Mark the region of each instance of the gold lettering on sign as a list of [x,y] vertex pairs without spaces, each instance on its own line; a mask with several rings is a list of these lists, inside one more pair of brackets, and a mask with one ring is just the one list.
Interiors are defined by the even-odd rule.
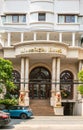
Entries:
[[33,48],[28,50],[30,52],[45,52],[45,49],[43,48]]
[[49,52],[51,52],[62,53],[62,50],[61,49],[51,48],[50,47]]
[[26,53],[24,54],[31,52],[48,52],[46,53],[50,52],[54,52],[60,54],[62,53],[62,49],[52,48],[42,48],[38,47],[40,48],[36,47],[35,48],[25,49],[25,47],[22,51],[21,49],[21,53]]

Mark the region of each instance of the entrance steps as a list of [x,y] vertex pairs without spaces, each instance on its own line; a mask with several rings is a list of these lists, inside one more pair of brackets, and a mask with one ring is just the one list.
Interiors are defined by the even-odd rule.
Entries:
[[32,99],[34,100],[30,100],[30,108],[32,109],[34,117],[35,116],[54,116],[54,112],[53,107],[50,106],[50,104],[49,100],[37,100],[39,99],[36,100]]

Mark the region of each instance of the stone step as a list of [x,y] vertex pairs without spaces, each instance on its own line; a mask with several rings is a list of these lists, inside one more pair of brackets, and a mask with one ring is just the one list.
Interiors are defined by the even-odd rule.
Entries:
[[30,102],[30,106],[33,112],[34,116],[54,116],[54,112],[53,107],[50,106],[49,100],[31,100]]

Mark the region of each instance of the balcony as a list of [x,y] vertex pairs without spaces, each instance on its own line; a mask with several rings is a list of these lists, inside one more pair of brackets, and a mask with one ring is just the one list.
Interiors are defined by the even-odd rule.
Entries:
[[27,44],[25,43],[29,44],[40,43],[45,43],[43,44],[47,43],[51,44],[52,43],[56,44],[56,43],[60,44],[64,44],[69,46],[78,47],[82,47],[81,39],[82,33],[83,32],[57,32],[59,31],[55,32],[49,32],[41,31],[41,32],[39,31],[35,32],[31,31],[32,32],[5,32],[0,34],[0,39],[2,47],[9,47],[14,46],[20,44]]

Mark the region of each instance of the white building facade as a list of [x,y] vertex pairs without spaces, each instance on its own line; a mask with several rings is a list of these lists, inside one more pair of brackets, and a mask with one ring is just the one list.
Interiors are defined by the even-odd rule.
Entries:
[[27,105],[30,105],[30,99],[39,99],[44,100],[49,99],[51,106],[54,106],[54,96],[56,92],[60,91],[62,98],[62,104],[64,107],[65,114],[72,115],[83,115],[82,104],[82,100],[77,90],[77,86],[78,86],[77,82],[78,78],[77,76],[78,72],[82,69],[83,65],[83,44],[82,46],[83,38],[83,0],[0,0],[0,57],[11,60],[14,67],[14,71],[13,75],[15,76],[16,80],[19,84],[20,88],[19,87],[20,92],[26,91]]

